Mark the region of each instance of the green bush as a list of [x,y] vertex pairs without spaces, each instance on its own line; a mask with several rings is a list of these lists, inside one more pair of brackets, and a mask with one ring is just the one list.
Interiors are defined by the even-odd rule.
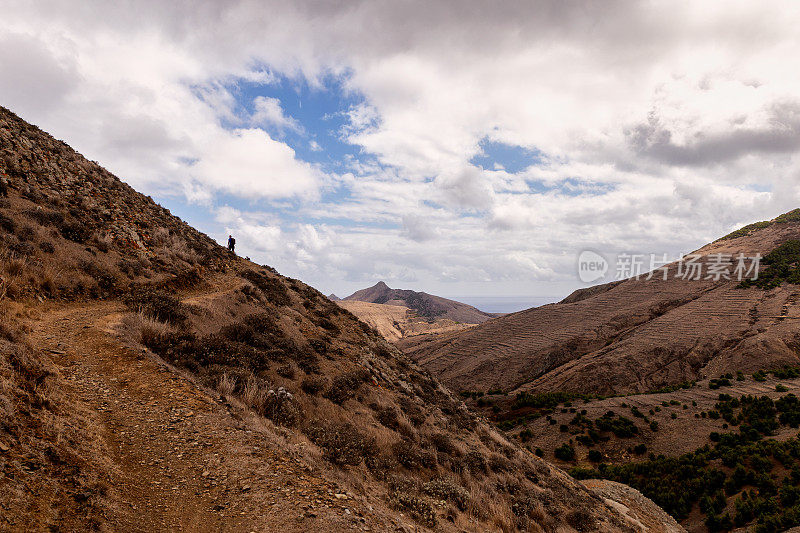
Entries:
[[573,461],[575,458],[575,451],[573,447],[565,443],[559,447],[554,450],[554,456],[558,459],[564,461]]
[[765,290],[769,290],[778,286],[785,282],[796,284],[800,283],[800,269],[798,268],[800,260],[800,240],[788,240],[765,256],[762,260],[763,265],[767,267],[759,276],[757,280],[747,279],[740,284],[740,287],[758,287]]

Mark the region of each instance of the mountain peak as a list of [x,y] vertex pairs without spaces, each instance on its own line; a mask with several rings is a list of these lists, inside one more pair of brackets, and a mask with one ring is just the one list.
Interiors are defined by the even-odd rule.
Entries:
[[390,290],[391,290],[389,286],[383,281],[380,281],[372,287],[373,289]]

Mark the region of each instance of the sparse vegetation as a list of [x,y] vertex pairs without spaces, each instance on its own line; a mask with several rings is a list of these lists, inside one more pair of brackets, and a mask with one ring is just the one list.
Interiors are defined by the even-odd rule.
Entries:
[[798,266],[800,262],[800,240],[788,240],[762,258],[762,263],[768,267],[758,275],[758,280],[746,279],[740,283],[740,287],[757,287],[766,290],[774,288],[785,282],[793,284],[800,284],[800,270]]
[[765,228],[769,227],[774,223],[771,221],[762,221],[760,222],[752,223],[732,232],[729,234],[717,240],[719,241],[728,240],[740,237],[748,236],[756,230]]
[[793,394],[786,395],[774,402],[768,397],[741,396],[737,398],[721,393],[716,408],[712,411],[739,428],[738,433],[711,433],[710,440],[715,444],[678,457],[651,456],[649,461],[615,466],[602,464],[596,469],[574,468],[571,473],[580,479],[598,477],[619,481],[637,488],[678,519],[685,518],[695,506],[706,516],[705,525],[712,531],[726,531],[736,527],[751,525],[758,532],[776,532],[800,524],[800,460],[800,440],[792,437],[786,441],[766,440],[781,424],[797,427],[800,423],[800,400]]

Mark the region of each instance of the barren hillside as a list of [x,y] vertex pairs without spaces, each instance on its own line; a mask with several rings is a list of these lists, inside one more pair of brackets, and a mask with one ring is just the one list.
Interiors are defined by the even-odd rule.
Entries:
[[446,318],[426,319],[418,316],[416,312],[402,305],[379,304],[352,300],[340,300],[336,303],[372,327],[386,339],[393,342],[405,337],[426,334],[434,334],[461,331],[472,326],[471,324],[458,323]]
[[642,531],[636,522],[554,467],[512,443],[366,325],[309,286],[232,255],[67,146],[0,107],[0,171],[7,180],[7,197],[0,198],[0,381],[0,529],[20,530],[215,531],[321,531],[431,528],[444,531]]
[[[678,264],[669,265],[668,278],[632,279],[578,292],[561,302],[508,315],[461,332],[438,338],[417,337],[402,341],[404,351],[455,390],[560,391],[604,394],[626,392],[642,392],[690,380],[738,371],[748,372],[798,363],[798,330],[800,287],[791,283],[741,288],[736,280],[683,279],[676,276]],[[715,254],[765,256],[788,241],[800,238],[800,216],[795,211],[770,222],[756,224],[698,250],[707,269]],[[795,271],[789,262],[773,268],[789,280]],[[732,273],[737,261],[727,258]],[[769,274],[769,267],[762,264],[762,276]]]
[[480,324],[496,316],[481,311],[469,305],[422,292],[390,288],[382,281],[371,287],[357,291],[343,300],[346,301],[359,301],[372,303],[404,306],[416,312],[417,316],[430,320],[443,319],[466,324]]

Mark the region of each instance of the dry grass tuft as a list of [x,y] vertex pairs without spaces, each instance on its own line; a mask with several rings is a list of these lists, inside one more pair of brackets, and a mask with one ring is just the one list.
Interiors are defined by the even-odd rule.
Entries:
[[232,396],[235,390],[236,386],[236,381],[233,377],[226,373],[223,373],[219,380],[216,388],[219,393],[223,396]]

